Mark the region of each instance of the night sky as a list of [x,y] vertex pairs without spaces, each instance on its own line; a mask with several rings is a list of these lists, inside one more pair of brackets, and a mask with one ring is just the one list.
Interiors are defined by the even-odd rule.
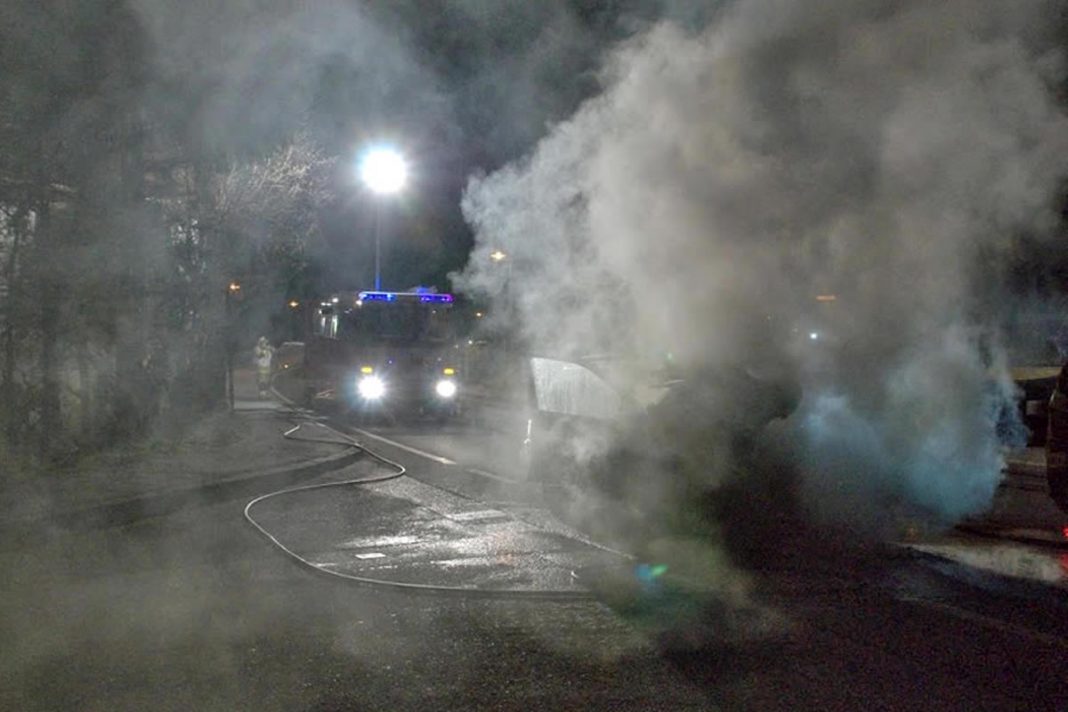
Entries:
[[[658,9],[652,3],[575,1],[567,2],[368,2],[367,14],[397,42],[398,63],[385,66],[361,64],[342,52],[323,57],[316,68],[310,118],[320,141],[340,157],[337,184],[341,198],[324,217],[323,286],[357,288],[368,283],[367,240],[374,230],[371,198],[353,182],[350,170],[361,147],[378,139],[390,142],[406,153],[412,171],[411,187],[383,209],[384,285],[395,290],[423,283],[449,288],[448,273],[463,266],[471,246],[471,233],[459,210],[462,192],[471,174],[487,173],[526,154],[554,123],[569,117],[581,101],[598,91],[600,63],[606,49],[644,26]],[[389,80],[399,72],[406,74],[399,82]]]
[[[160,102],[179,103],[198,139],[234,152],[256,152],[299,127],[339,161],[333,183],[335,198],[322,215],[323,243],[309,245],[322,290],[368,286],[375,207],[352,173],[360,150],[370,143],[387,141],[405,153],[411,168],[411,186],[382,209],[384,286],[396,289],[427,283],[449,288],[447,274],[464,266],[472,238],[459,209],[462,192],[471,174],[486,173],[522,156],[557,122],[566,119],[584,99],[598,91],[601,63],[607,49],[628,38],[665,13],[697,27],[706,13],[673,9],[674,3],[638,1],[484,2],[473,0],[298,4],[279,0],[231,5],[221,12],[211,3],[178,4],[146,0],[137,4],[156,57]],[[191,101],[176,102],[175,94],[191,96]]]

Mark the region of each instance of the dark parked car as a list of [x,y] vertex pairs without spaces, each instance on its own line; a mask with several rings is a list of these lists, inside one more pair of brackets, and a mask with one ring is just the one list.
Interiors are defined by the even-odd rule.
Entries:
[[1011,369],[1011,376],[1019,392],[1018,409],[1019,419],[1027,429],[1027,446],[1042,447],[1046,440],[1048,416],[1048,406],[1060,368],[1055,366],[1019,366]]
[[1054,390],[1049,402],[1048,413],[1048,426],[1045,446],[1046,450],[1046,468],[1050,495],[1063,511],[1068,512],[1068,362],[1062,368],[1056,379]]

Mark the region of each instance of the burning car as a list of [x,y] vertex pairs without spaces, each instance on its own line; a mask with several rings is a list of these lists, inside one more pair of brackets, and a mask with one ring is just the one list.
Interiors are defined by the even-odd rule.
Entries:
[[498,402],[480,409],[483,420],[510,431],[521,454],[521,477],[541,488],[548,506],[570,522],[599,520],[594,510],[607,507],[617,514],[610,519],[620,522],[619,512],[630,512],[635,520],[657,518],[680,500],[728,481],[737,463],[751,452],[757,435],[771,420],[788,416],[800,402],[800,388],[793,379],[764,375],[743,367],[678,368],[668,364],[653,367],[608,356],[592,356],[571,360],[537,356],[509,362],[517,385],[507,404]]

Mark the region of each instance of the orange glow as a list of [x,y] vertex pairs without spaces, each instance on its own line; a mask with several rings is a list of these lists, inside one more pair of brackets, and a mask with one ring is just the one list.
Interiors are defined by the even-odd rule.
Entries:
[[815,296],[818,302],[833,302],[837,300],[837,296],[833,294],[823,294]]
[[241,287],[240,283],[235,282],[231,282],[228,287],[230,292],[235,292],[240,291]]
[[299,306],[299,302],[295,300],[291,300],[287,303],[289,307],[294,309],[298,307]]

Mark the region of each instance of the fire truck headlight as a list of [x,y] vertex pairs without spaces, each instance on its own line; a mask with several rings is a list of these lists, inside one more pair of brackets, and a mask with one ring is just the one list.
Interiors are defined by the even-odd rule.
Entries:
[[365,399],[370,400],[377,400],[383,397],[385,393],[385,384],[379,377],[372,375],[368,375],[359,379],[357,383],[357,389],[360,396]]
[[457,393],[457,387],[455,381],[444,379],[438,381],[435,387],[435,390],[438,396],[445,399],[452,398]]

